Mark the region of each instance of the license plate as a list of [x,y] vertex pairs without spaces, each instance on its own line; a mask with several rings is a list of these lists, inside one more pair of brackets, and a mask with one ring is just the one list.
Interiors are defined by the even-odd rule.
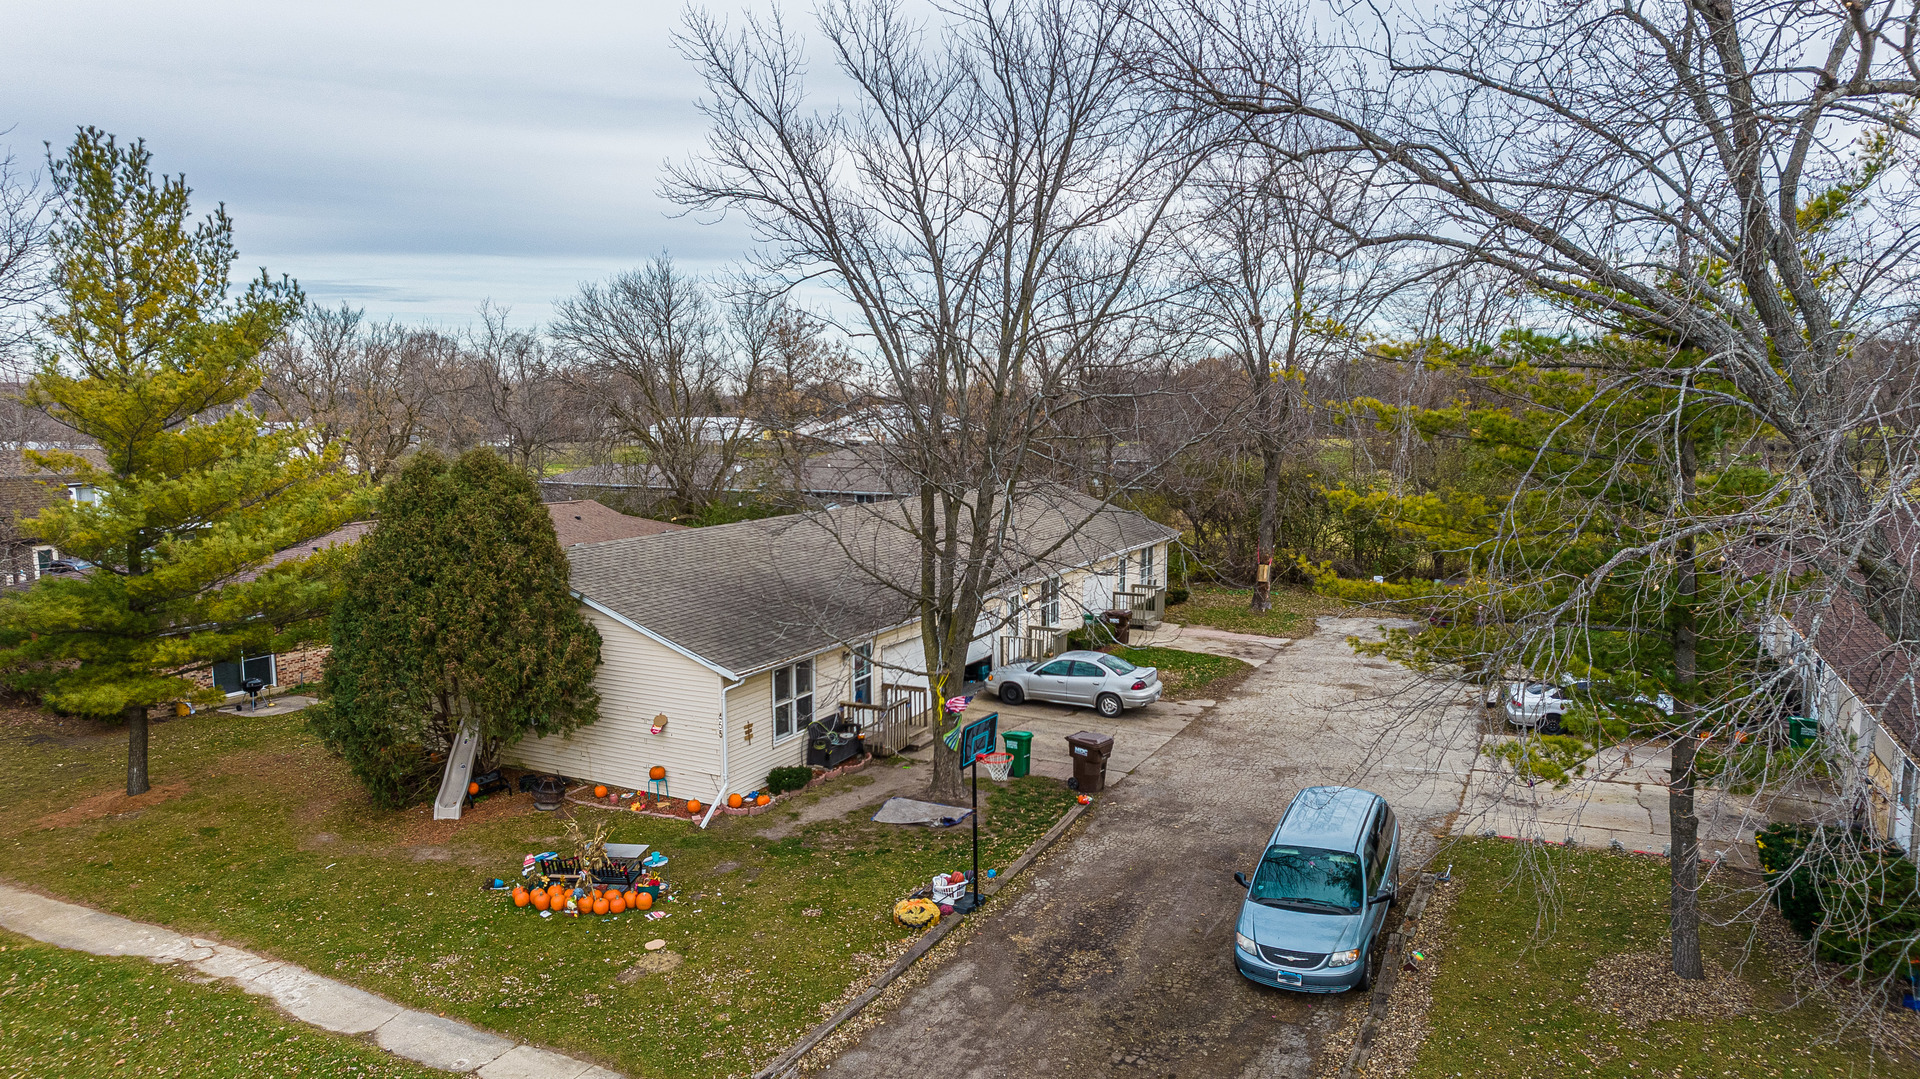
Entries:
[[1283,984],[1300,985],[1302,980],[1301,975],[1282,971],[1277,972],[1277,980]]

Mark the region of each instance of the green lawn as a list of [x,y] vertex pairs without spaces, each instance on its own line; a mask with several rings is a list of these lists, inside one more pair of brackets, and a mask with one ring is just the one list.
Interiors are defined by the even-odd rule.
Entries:
[[1165,616],[1168,621],[1184,625],[1201,625],[1234,632],[1289,638],[1305,637],[1313,633],[1313,616],[1341,611],[1346,606],[1338,601],[1303,588],[1287,586],[1275,587],[1271,593],[1272,606],[1269,611],[1255,614],[1249,608],[1252,590],[1195,585],[1191,588],[1188,602],[1167,608]]
[[1121,647],[1110,650],[1135,665],[1157,667],[1163,687],[1165,699],[1176,700],[1198,696],[1200,691],[1217,680],[1241,674],[1251,669],[1251,665],[1238,659],[1166,647]]
[[[705,833],[688,824],[617,814],[613,841],[653,843],[671,857],[669,878],[680,890],[667,918],[541,919],[480,884],[518,873],[523,855],[556,847],[561,822],[530,810],[526,796],[484,803],[457,825],[433,822],[425,806],[399,815],[375,811],[295,717],[236,717],[212,712],[154,726],[151,770],[158,790],[172,795],[126,812],[98,813],[124,781],[124,735],[118,730],[16,710],[0,715],[0,843],[7,875],[113,912],[219,938],[314,969],[404,1002],[655,1078],[741,1075],[760,1065],[818,1021],[854,980],[891,960],[907,933],[889,920],[892,903],[936,872],[963,867],[967,833],[873,825],[861,811],[807,825],[778,840],[758,834],[771,825],[794,822],[780,810],[754,818],[719,816]],[[982,866],[1004,866],[1063,813],[1073,796],[1055,781],[1029,776],[991,794],[982,828]],[[657,935],[685,962],[676,969],[619,979]]]
[[[1665,952],[1667,866],[1655,858],[1592,851],[1540,849],[1562,888],[1559,922],[1545,941],[1531,944],[1539,909],[1525,873],[1513,882],[1520,848],[1503,841],[1471,840],[1449,849],[1440,860],[1452,862],[1462,888],[1442,940],[1428,1017],[1432,1028],[1411,1071],[1414,1077],[1490,1076],[1852,1076],[1916,1074],[1912,1063],[1873,1059],[1858,1035],[1839,1033],[1833,1012],[1814,1005],[1791,1006],[1791,987],[1760,955],[1741,975],[1753,997],[1747,1014],[1732,1018],[1662,1019],[1637,1030],[1588,1000],[1587,978],[1597,962],[1616,955]],[[1742,941],[1738,929],[1705,928],[1707,958],[1731,970]]]
[[49,1076],[295,1076],[428,1078],[447,1074],[397,1058],[361,1040],[325,1032],[285,1017],[270,1001],[222,983],[197,984],[145,959],[99,957],[57,949],[0,930],[0,1075],[8,1079]]

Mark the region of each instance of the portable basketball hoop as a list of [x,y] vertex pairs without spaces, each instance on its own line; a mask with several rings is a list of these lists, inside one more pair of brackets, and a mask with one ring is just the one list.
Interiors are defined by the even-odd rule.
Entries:
[[986,769],[993,780],[997,782],[1003,782],[1008,779],[1014,755],[1007,752],[996,752],[994,753],[981,753],[976,759],[978,764]]

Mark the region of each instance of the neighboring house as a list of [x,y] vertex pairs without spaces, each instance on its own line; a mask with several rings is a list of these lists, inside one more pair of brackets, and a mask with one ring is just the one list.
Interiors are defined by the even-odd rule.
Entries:
[[[808,764],[809,722],[840,716],[863,722],[873,744],[893,738],[906,726],[925,727],[936,708],[924,669],[920,627],[911,596],[918,586],[917,543],[903,527],[899,502],[729,524],[569,548],[573,589],[602,639],[599,720],[569,736],[527,739],[505,753],[513,764],[643,790],[651,767],[664,766],[672,795],[710,801],[761,787],[771,768]],[[1022,499],[1009,531],[1009,549],[1029,552],[1000,575],[1020,580],[990,599],[967,655],[980,675],[1007,643],[1057,645],[1062,628],[1079,627],[1083,614],[1164,596],[1166,549],[1176,530],[1078,494],[1049,487]]]
[[[589,499],[545,503],[562,548],[583,543],[596,543],[685,530],[685,526],[621,514]],[[319,682],[328,647],[293,652],[252,656],[215,664],[211,671],[197,677],[198,682],[228,691],[230,696],[242,693],[245,680],[258,677],[270,688]],[[281,551],[262,569],[343,544],[357,543],[375,524],[371,521],[352,522],[304,546]]]
[[[90,502],[96,496],[93,489],[66,476],[43,472],[30,463],[21,449],[0,450],[0,531],[0,588],[26,588],[63,560],[61,551],[34,534],[24,522],[48,507],[67,500]],[[80,454],[97,466],[104,467],[104,458],[95,447],[35,446],[42,449],[56,448]]]
[[[887,465],[884,449],[869,447],[836,449],[806,457],[797,473],[799,491],[812,505],[826,507],[893,500],[914,489],[908,479]],[[601,464],[558,474],[539,481],[543,498],[594,498],[632,509],[645,508],[671,492],[671,487],[653,466]],[[791,489],[796,484],[795,474],[775,460],[757,460],[736,464],[733,475],[721,488],[737,500]]]
[[[1776,608],[1760,630],[1763,648],[1796,675],[1793,702],[1797,712],[1818,722],[1822,737],[1851,748],[1859,771],[1850,785],[1863,794],[1862,815],[1876,834],[1912,852],[1920,849],[1920,830],[1915,829],[1916,802],[1920,802],[1920,709],[1916,708],[1916,675],[1920,673],[1920,654],[1891,640],[1854,596],[1843,588],[1835,588],[1830,597],[1824,592],[1796,595]],[[1775,570],[1779,558],[1765,550],[1740,558],[1752,570]],[[1911,541],[1920,531],[1908,527],[1895,532],[1911,538],[1902,546],[1910,568],[1920,568],[1920,545]]]

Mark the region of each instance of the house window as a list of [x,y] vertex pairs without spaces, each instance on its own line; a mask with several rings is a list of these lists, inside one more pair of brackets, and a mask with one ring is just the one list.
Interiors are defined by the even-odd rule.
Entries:
[[56,550],[51,547],[39,547],[34,550],[37,574],[44,574],[57,556]]
[[244,681],[258,677],[266,687],[277,685],[277,675],[275,657],[270,654],[261,656],[249,657],[237,662],[221,662],[213,665],[213,675],[215,688],[231,693],[244,692]]
[[1061,581],[1059,577],[1051,577],[1042,582],[1040,589],[1039,610],[1040,623],[1045,626],[1056,627],[1060,625],[1060,611]]
[[853,648],[852,692],[854,703],[872,703],[872,644],[868,643]]
[[1143,587],[1152,588],[1155,582],[1154,550],[1151,546],[1140,550],[1140,582]]
[[70,500],[76,503],[92,505],[99,501],[99,492],[97,488],[83,484],[68,484],[67,489]]
[[809,659],[775,670],[773,674],[774,732],[776,740],[783,739],[806,727],[813,718],[813,661]]
[[1128,587],[1128,576],[1130,556],[1124,553],[1119,556],[1118,562],[1117,591],[1125,591]]

